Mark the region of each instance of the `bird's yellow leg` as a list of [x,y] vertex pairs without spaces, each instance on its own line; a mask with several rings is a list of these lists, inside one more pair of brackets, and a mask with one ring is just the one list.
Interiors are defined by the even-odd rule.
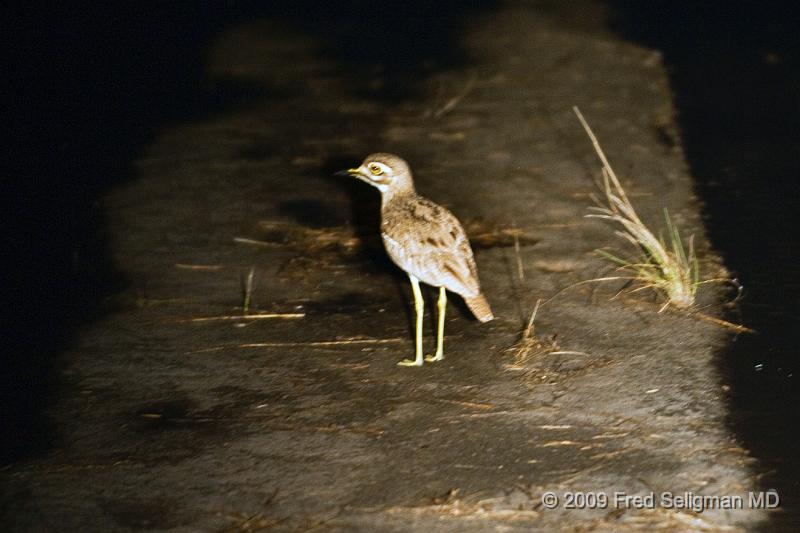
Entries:
[[415,348],[416,356],[414,360],[405,359],[397,363],[401,366],[420,366],[423,364],[422,345],[422,325],[424,313],[424,301],[420,289],[418,279],[410,274],[409,277],[412,287],[414,296],[414,304],[416,316],[415,339]]
[[443,338],[445,318],[445,314],[447,302],[446,290],[444,287],[440,287],[440,294],[438,302],[438,317],[437,340],[437,348],[434,356],[426,356],[425,361],[432,362],[443,360]]

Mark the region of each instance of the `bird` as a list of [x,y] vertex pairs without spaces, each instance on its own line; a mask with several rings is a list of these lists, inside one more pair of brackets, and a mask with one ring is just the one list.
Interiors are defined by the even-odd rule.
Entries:
[[335,173],[357,178],[377,188],[381,194],[381,216],[380,231],[387,254],[398,267],[407,273],[412,287],[416,317],[415,338],[415,358],[400,360],[399,366],[423,366],[422,335],[422,324],[424,313],[424,302],[419,285],[419,281],[439,289],[437,341],[436,352],[424,358],[428,363],[444,360],[443,344],[445,312],[447,303],[447,290],[460,295],[479,322],[488,322],[494,318],[491,308],[481,289],[473,253],[465,231],[456,217],[446,208],[416,193],[411,170],[407,162],[397,155],[381,152],[368,155],[360,166]]

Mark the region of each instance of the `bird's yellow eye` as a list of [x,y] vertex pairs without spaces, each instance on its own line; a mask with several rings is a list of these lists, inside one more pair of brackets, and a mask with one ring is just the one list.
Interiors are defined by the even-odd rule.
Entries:
[[373,174],[373,175],[378,176],[382,175],[384,171],[383,170],[380,165],[376,164],[377,163],[373,163],[368,166],[369,171]]

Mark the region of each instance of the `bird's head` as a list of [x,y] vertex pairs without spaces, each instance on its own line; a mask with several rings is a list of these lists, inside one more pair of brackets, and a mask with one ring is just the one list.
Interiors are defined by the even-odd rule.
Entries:
[[403,159],[395,155],[387,153],[375,153],[366,157],[359,167],[336,173],[352,176],[362,180],[376,187],[383,193],[412,192],[413,188],[412,174],[408,165]]

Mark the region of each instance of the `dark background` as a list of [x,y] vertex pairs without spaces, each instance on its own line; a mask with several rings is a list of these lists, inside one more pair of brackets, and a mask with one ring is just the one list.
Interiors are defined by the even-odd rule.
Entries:
[[[359,71],[380,64],[395,75],[395,82],[370,97],[402,100],[408,74],[421,75],[465,59],[456,45],[459,18],[493,8],[490,2],[409,2],[386,4],[352,0],[331,7],[315,2],[274,2],[267,8],[235,2],[186,7],[173,3],[136,3],[41,10],[19,9],[3,19],[6,94],[2,157],[4,257],[10,274],[3,285],[4,350],[0,386],[3,463],[44,451],[53,438],[44,411],[58,396],[59,353],[68,346],[75,328],[103,311],[105,298],[126,284],[109,263],[104,244],[104,222],[96,201],[110,186],[133,177],[132,162],[157,130],[169,124],[235,107],[258,93],[259,88],[208,82],[203,75],[204,53],[216,34],[230,24],[256,16],[278,17],[299,30],[323,36],[344,68]],[[798,393],[796,382],[800,287],[797,276],[800,185],[797,158],[800,146],[800,39],[790,3],[646,2],[619,0],[609,2],[611,29],[630,41],[661,50],[670,73],[685,150],[702,199],[710,238],[746,291],[737,317],[760,333],[737,338],[719,358],[720,368],[732,385],[729,422],[738,439],[760,460],[764,487],[777,487],[784,497],[785,517],[796,512],[791,500],[798,492],[800,468],[795,451]],[[360,43],[378,32],[390,36],[369,47]]]
[[[106,256],[103,215],[96,202],[109,187],[133,177],[132,162],[160,127],[231,109],[258,95],[261,88],[205,79],[204,71],[205,54],[214,37],[231,24],[262,16],[279,18],[299,31],[321,36],[345,69],[364,71],[380,65],[394,75],[391,83],[367,97],[385,100],[401,100],[408,90],[403,80],[463,60],[455,44],[458,19],[470,12],[491,7],[491,2],[401,2],[381,4],[359,0],[331,3],[304,1],[201,3],[138,2],[16,10],[4,21],[6,80],[10,87],[4,107],[3,150],[0,172],[7,188],[4,223],[5,257],[12,275],[3,286],[5,346],[2,377],[2,457],[7,461],[47,446],[50,434],[43,411],[58,391],[58,352],[67,346],[76,327],[102,310],[104,298],[125,285]],[[421,60],[435,55],[435,63]],[[413,27],[414,39],[406,38]]]
[[615,11],[613,27],[627,38],[663,51],[677,105],[685,152],[696,180],[696,190],[704,203],[705,223],[714,246],[723,256],[727,267],[745,286],[745,295],[736,316],[759,334],[739,336],[719,358],[720,369],[731,384],[729,423],[740,443],[759,459],[762,487],[779,489],[785,514],[773,516],[774,526],[782,525],[788,530],[797,516],[800,491],[800,462],[797,455],[798,395],[800,328],[800,284],[797,277],[800,254],[800,165],[796,154],[800,153],[800,48],[794,8],[787,3],[646,2],[624,1],[611,3]]

